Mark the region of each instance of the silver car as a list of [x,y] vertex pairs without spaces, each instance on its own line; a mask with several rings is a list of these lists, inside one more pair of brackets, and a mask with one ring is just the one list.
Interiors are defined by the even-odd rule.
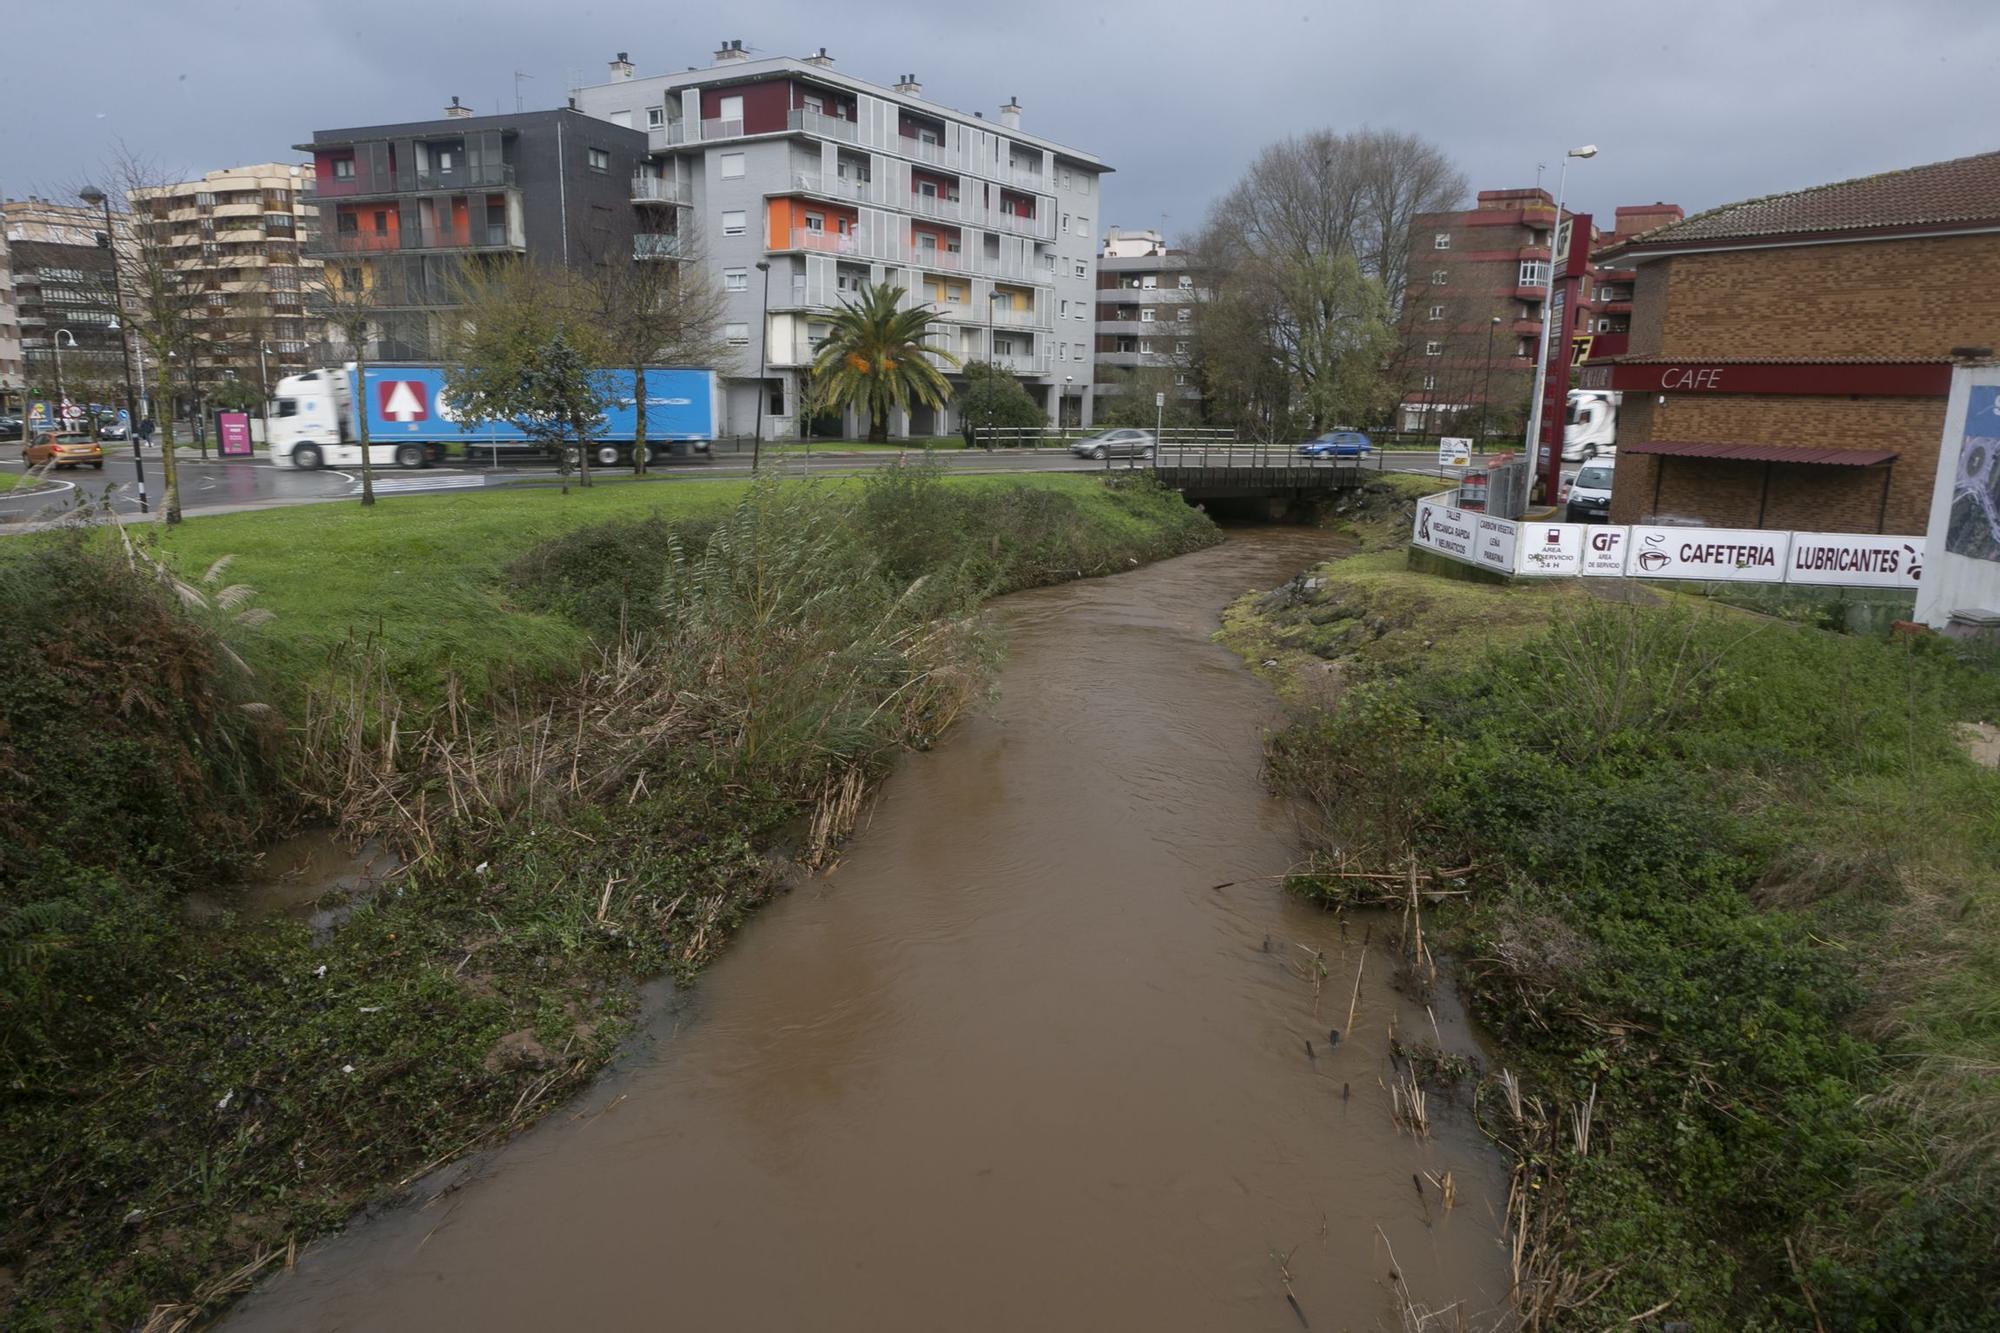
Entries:
[[1155,443],[1153,434],[1142,429],[1122,428],[1107,431],[1075,441],[1070,446],[1070,452],[1077,457],[1101,460],[1113,457],[1128,457],[1151,458]]

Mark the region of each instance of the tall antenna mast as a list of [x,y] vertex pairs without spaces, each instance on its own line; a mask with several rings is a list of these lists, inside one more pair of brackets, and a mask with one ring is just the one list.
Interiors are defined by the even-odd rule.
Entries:
[[519,113],[523,110],[522,81],[533,79],[532,75],[517,69],[512,75],[514,81],[516,112]]

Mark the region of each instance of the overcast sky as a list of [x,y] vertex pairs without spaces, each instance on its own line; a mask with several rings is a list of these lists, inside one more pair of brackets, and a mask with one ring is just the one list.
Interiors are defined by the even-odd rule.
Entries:
[[739,38],[759,53],[801,55],[826,45],[844,73],[884,84],[915,70],[933,101],[989,115],[1012,94],[1026,106],[1023,128],[1096,153],[1113,166],[1099,223],[1189,232],[1262,144],[1303,128],[1377,126],[1417,132],[1442,146],[1478,189],[1532,184],[1543,161],[1551,190],[1565,148],[1595,142],[1602,154],[1571,171],[1570,205],[1608,218],[1615,204],[1669,200],[1694,211],[1741,198],[2000,148],[2000,0],[1604,0],[1568,6],[1500,0],[1125,0],[1001,0],[950,6],[850,0],[838,6],[783,0],[718,7],[567,0],[257,0],[65,0],[10,8],[7,74],[0,82],[0,186],[9,195],[58,193],[102,161],[116,139],[187,177],[224,166],[290,157],[319,128],[431,118],[455,94],[482,112],[514,108],[517,69],[526,108],[559,106],[572,82],[600,83],[611,54],[628,49],[641,75],[706,63],[720,38]]

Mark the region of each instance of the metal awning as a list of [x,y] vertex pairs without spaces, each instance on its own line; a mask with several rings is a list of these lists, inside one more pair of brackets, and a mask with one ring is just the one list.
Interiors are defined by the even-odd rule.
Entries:
[[1620,446],[1619,453],[1728,461],[1857,467],[1867,467],[1895,461],[1899,454],[1892,450],[1834,448],[1741,443],[1660,441],[1652,440]]

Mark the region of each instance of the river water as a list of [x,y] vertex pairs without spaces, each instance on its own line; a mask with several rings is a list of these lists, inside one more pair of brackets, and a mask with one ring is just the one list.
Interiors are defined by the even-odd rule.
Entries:
[[[1387,1027],[1421,1038],[1432,1019],[1393,989],[1381,928],[1363,970],[1355,1030],[1329,1050],[1328,1028],[1344,1027],[1365,930],[1288,898],[1274,880],[1300,853],[1292,811],[1260,785],[1260,737],[1279,716],[1268,690],[1211,638],[1220,608],[1239,592],[1278,584],[1330,550],[1326,535],[1295,529],[1239,532],[1221,547],[1112,578],[1025,593],[994,604],[1010,643],[996,702],[893,774],[841,865],[764,910],[683,1001],[660,1005],[633,1053],[579,1105],[475,1163],[460,1187],[349,1229],[258,1290],[229,1323],[233,1330],[601,1329],[779,1330],[1298,1329],[1284,1277],[1312,1329],[1398,1328],[1389,1248],[1413,1298],[1484,1327],[1505,1301],[1504,1174],[1463,1111],[1434,1108],[1431,1138],[1419,1142],[1390,1123]],[[1452,1172],[1457,1207],[1413,1186],[1412,1174]],[[1446,1044],[1472,1049],[1455,1005],[1436,1012]],[[1323,951],[1330,974],[1316,1000],[1302,945]]]

